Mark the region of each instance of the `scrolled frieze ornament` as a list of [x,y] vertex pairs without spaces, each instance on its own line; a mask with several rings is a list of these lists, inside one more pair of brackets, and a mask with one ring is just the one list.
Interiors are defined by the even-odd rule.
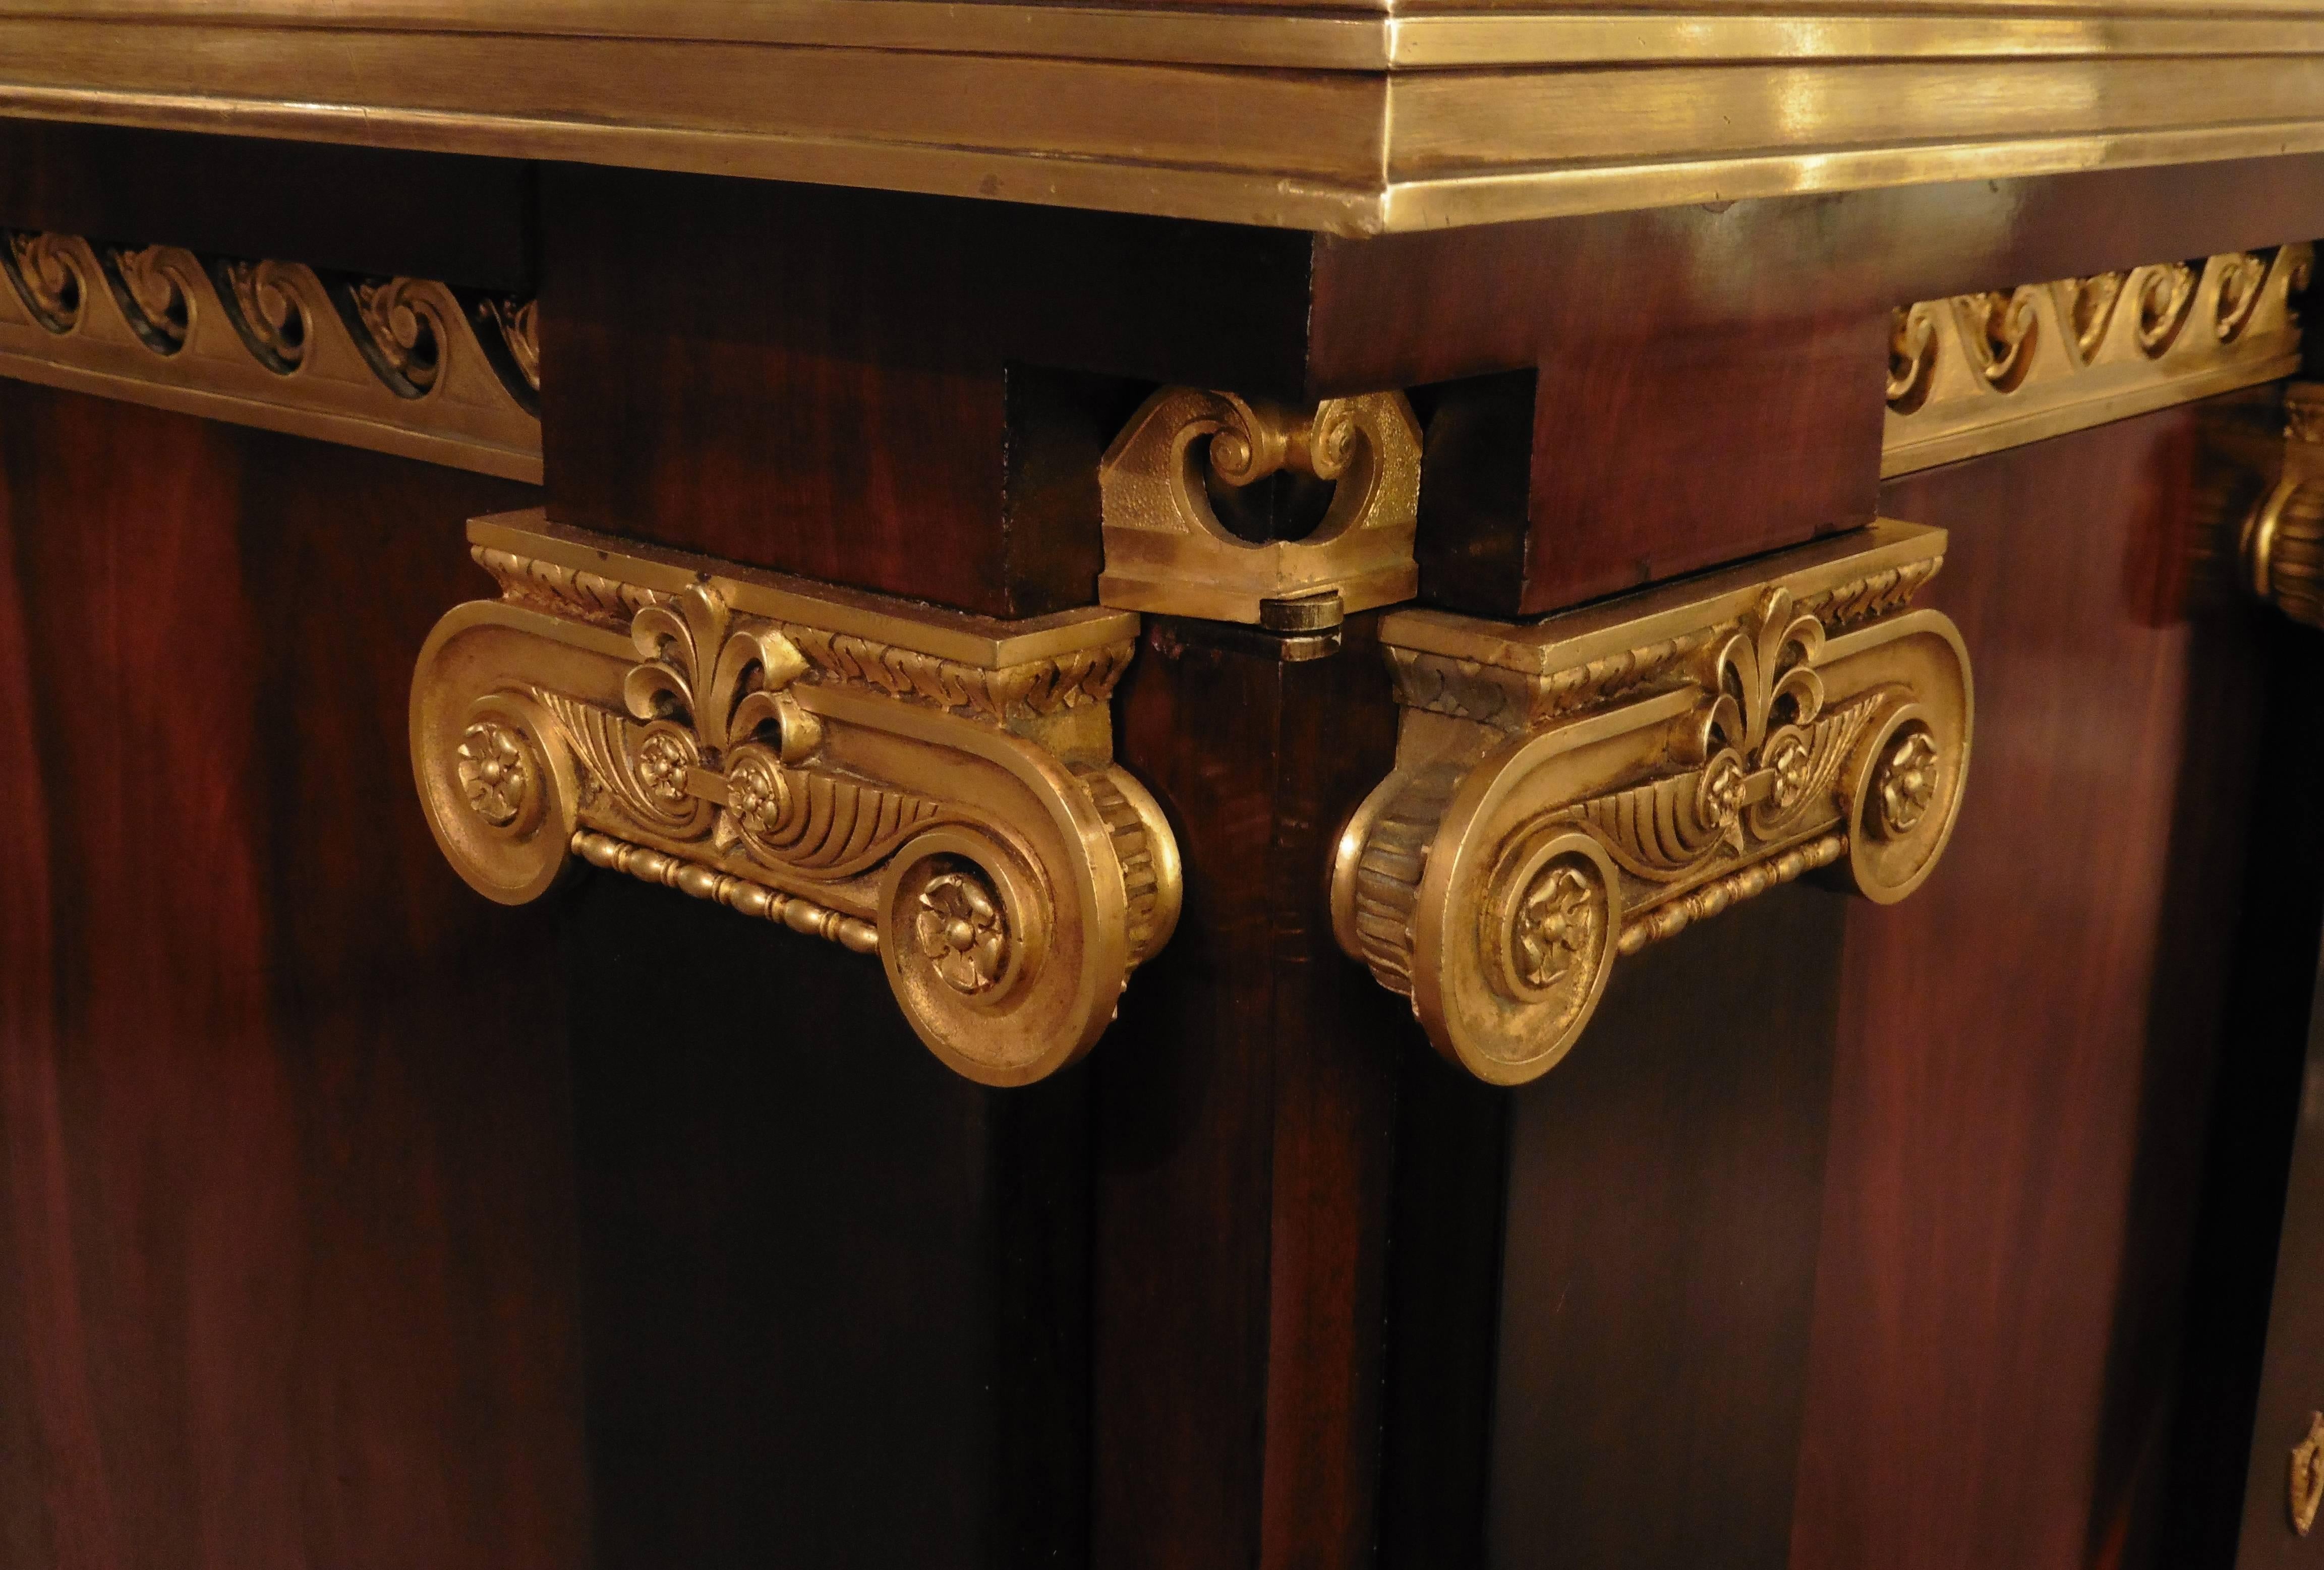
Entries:
[[472,522],[473,554],[503,586],[503,598],[458,605],[441,620],[420,656],[410,713],[415,780],[439,846],[477,891],[508,904],[539,898],[577,862],[632,875],[880,957],[903,1011],[935,1054],[966,1077],[1005,1086],[1041,1078],[1082,1056],[1109,1024],[1130,973],[1167,940],[1179,910],[1180,876],[1175,839],[1153,799],[1112,761],[1109,697],[1134,648],[1137,617],[1097,608],[1016,623],[930,609],[609,540],[551,524],[532,512]]
[[1969,760],[1973,698],[1967,652],[1949,619],[1909,603],[1941,564],[1944,532],[1883,520],[1867,530],[1720,573],[1529,623],[1499,623],[1425,610],[1391,613],[1379,628],[1402,711],[1397,767],[1363,803],[1340,838],[1332,886],[1333,926],[1342,947],[1410,1002],[1436,1048],[1481,1079],[1513,1085],[1546,1073],[1585,1030],[1617,960],[1781,883],[1829,866],[1877,902],[1904,899],[1930,873],[1950,836]]
[[2264,252],[2219,254],[2194,265],[2176,261],[1898,307],[1893,318],[1882,474],[1892,476],[2291,375],[2301,365],[2301,297],[2313,267],[2313,246],[2295,243]]
[[0,230],[0,375],[536,481],[540,477],[536,312],[529,300],[484,300],[471,315],[450,285],[415,278],[349,278],[285,261],[199,255],[177,246],[100,245],[71,235]]
[[[1418,425],[1402,393],[1387,392],[1326,400],[1306,413],[1222,392],[1167,386],[1148,398],[1113,442],[1100,464],[1105,559],[1099,596],[1108,605],[1265,626],[1293,633],[1337,625],[1346,614],[1410,598],[1418,587],[1414,553],[1421,455]],[[1301,540],[1240,539],[1220,520],[1209,499],[1210,480],[1239,489],[1287,470],[1333,486],[1321,522]]]

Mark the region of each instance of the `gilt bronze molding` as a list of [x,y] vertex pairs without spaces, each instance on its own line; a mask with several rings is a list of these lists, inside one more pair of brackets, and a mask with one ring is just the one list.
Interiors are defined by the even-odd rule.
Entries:
[[417,279],[331,276],[296,263],[200,256],[178,247],[102,245],[60,234],[0,232],[0,375],[537,482],[541,478],[537,315],[531,300],[458,293],[444,283]]
[[2292,299],[2305,288],[2312,263],[2311,246],[2289,244],[2272,252],[2224,254],[2193,266],[2175,262],[1911,305],[1895,312],[1882,473],[1889,477],[2294,374],[2301,365],[2301,324]]
[[1548,1071],[1588,1025],[1615,960],[1807,872],[1831,866],[1876,902],[1902,900],[1928,875],[1950,838],[1969,759],[1973,699],[1968,655],[1950,621],[1909,602],[1941,565],[1944,532],[1883,520],[1860,531],[1540,622],[1508,624],[1425,610],[1390,613],[1379,629],[1402,710],[1397,764],[1342,833],[1331,885],[1332,917],[1338,942],[1386,987],[1406,995],[1438,1051],[1487,1082],[1515,1085]]
[[417,662],[410,718],[415,779],[438,845],[474,888],[507,904],[537,899],[579,858],[881,957],[900,1008],[937,1057],[967,1077],[1001,1086],[1036,1081],[1081,1057],[1108,1025],[1130,974],[1169,938],[1182,888],[1176,842],[1157,805],[1112,759],[1110,695],[1134,651],[1138,617],[1093,608],[1019,623],[995,622],[622,542],[546,522],[537,511],[475,521],[472,553],[503,586],[502,598],[458,605],[439,622]]
[[2233,559],[2245,588],[2298,623],[2324,629],[2324,383],[2293,383],[2283,391],[2281,444],[2244,439],[2244,432],[2223,418],[2212,434],[2216,456],[2255,476],[2258,499],[2238,517],[2225,519],[2220,539],[2234,538]]
[[1993,0],[1674,1],[1308,5],[937,4],[936,0],[768,0],[673,5],[667,0],[440,0],[392,5],[340,0],[110,0],[102,4],[0,6],[0,112],[15,115],[890,189],[1364,235],[1770,197],[2310,152],[2324,148],[2315,78],[2324,47],[2324,8],[2310,0],[2065,0],[2039,5]]
[[[1418,591],[1414,548],[1421,460],[1419,427],[1402,393],[1389,392],[1323,401],[1312,413],[1301,413],[1222,392],[1170,386],[1148,398],[1113,442],[1100,465],[1104,556],[1099,598],[1108,605],[1263,626],[1292,634],[1338,625],[1344,614],[1409,598]],[[1297,540],[1240,539],[1222,522],[1209,498],[1206,474],[1228,487],[1244,487],[1284,471],[1308,476],[1334,486],[1327,512],[1312,532]]]

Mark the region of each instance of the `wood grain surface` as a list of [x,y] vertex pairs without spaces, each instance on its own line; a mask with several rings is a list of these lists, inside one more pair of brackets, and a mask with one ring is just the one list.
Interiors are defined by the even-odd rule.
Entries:
[[1315,243],[1305,368],[1311,395],[1523,373],[1536,380],[1523,492],[1453,478],[1445,494],[1424,498],[1424,594],[1436,603],[1494,616],[1538,613],[1868,521],[1874,503],[1889,309],[1915,301],[2324,235],[2324,157],[2302,156],[1738,202]]
[[1794,1473],[1807,1374],[1846,897],[1821,888],[1776,890],[1728,922],[1708,922],[1622,964],[1585,1039],[1556,1071],[1510,1097],[1496,1376],[1490,1409],[1485,1564],[1580,1570],[1673,1570],[1713,1564],[1738,1570],[1783,1570],[1790,1549]]
[[1089,1482],[1089,1076],[1079,1067],[1032,1087],[997,1092],[958,1077],[927,1051],[896,1007],[879,961],[627,879],[598,874],[569,891],[564,944],[574,1052],[592,1490],[597,1570],[753,1570],[768,1565],[892,1565],[984,1570],[1086,1564]]
[[585,1550],[562,1001],[551,988],[509,983],[554,970],[548,922],[476,900],[435,852],[410,786],[403,717],[411,658],[438,610],[488,586],[461,548],[465,514],[526,501],[522,486],[9,383],[0,385],[0,1563],[45,1570],[407,1570],[412,1565],[571,1570]]
[[1186,910],[1172,944],[1134,981],[1116,1025],[1090,1060],[1098,1080],[1093,1293],[1093,1563],[1115,1570],[1355,1565],[1370,1556],[1378,1482],[1385,1253],[1398,1065],[1413,1042],[1409,1012],[1333,947],[1321,886],[1329,836],[1389,764],[1395,713],[1369,617],[1355,618],[1337,656],[1285,665],[1263,636],[1156,618],[1126,683],[1120,753],[1168,810],[1186,863]]
[[992,614],[1025,616],[1093,602],[1100,563],[1096,464],[1110,440],[1157,382],[1184,381],[1296,397],[1304,331],[1306,236],[985,202],[558,167],[544,174],[543,360],[546,465],[551,513],[566,521]]
[[1849,930],[1811,1384],[1794,1545],[1794,1570],[1976,1570],[2155,1564],[2195,1219],[2254,813],[2263,779],[2260,658],[2252,610],[2190,614],[2182,592],[2196,411],[2184,408],[1934,471],[1886,487],[1883,511],[1952,531],[1945,571],[1924,597],[1955,618],[1976,660],[1975,759],[1960,826],[1946,859],[1921,891],[1894,910],[1856,909]]
[[480,289],[530,293],[536,272],[533,165],[518,161],[9,118],[0,119],[0,226],[58,231],[119,245],[168,245],[232,256],[267,258],[374,275],[406,274]]

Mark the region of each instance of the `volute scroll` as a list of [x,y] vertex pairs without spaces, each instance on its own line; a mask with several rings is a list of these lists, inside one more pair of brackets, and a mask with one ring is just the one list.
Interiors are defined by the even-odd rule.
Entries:
[[[1308,413],[1216,390],[1165,386],[1141,406],[1103,456],[1100,467],[1104,556],[1099,598],[1107,605],[1305,633],[1337,626],[1345,614],[1409,598],[1418,591],[1414,553],[1421,461],[1420,429],[1404,395],[1392,392],[1323,400]],[[1299,540],[1250,540],[1238,537],[1222,522],[1208,499],[1206,474],[1238,489],[1288,469],[1333,485],[1331,502],[1314,531]]]
[[1538,1077],[1572,1048],[1593,1014],[1615,961],[1781,883],[1827,867],[1878,903],[1904,899],[1929,875],[1950,837],[1969,761],[1973,706],[1969,657],[1950,621],[1909,602],[1941,565],[1944,532],[1882,520],[1863,531],[1530,624],[1499,623],[1425,610],[1389,614],[1379,628],[1402,711],[1397,765],[1342,833],[1332,881],[1332,921],[1342,947],[1410,1002],[1435,1048],[1483,1080],[1510,1085]]
[[473,555],[501,582],[503,597],[455,607],[421,651],[410,716],[415,780],[438,844],[472,887],[507,904],[534,900],[582,863],[645,879],[881,959],[903,1011],[935,1055],[967,1077],[1002,1086],[1042,1078],[1085,1053],[1110,1022],[1130,973],[1167,942],[1178,914],[1180,875],[1176,843],[1157,804],[1112,758],[1109,697],[1134,649],[1136,616],[1092,609],[1015,624],[917,606],[602,538],[549,523],[532,512],[472,522]]
[[[2258,453],[2229,452],[2229,457],[2246,457],[2264,483],[2250,510],[2228,524],[2242,579],[2251,593],[2305,626],[2324,628],[2324,383],[2295,381],[2283,389],[2281,444],[2267,444]],[[2253,445],[2227,442],[2221,448]]]

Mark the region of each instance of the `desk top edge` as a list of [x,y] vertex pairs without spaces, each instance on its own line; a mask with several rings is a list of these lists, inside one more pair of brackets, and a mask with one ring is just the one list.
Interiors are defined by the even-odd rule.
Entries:
[[[1118,6],[891,0],[712,0],[681,8],[627,0],[0,0],[0,115],[959,195],[1357,236],[1667,206],[2324,151],[2324,0],[2241,0],[2228,7],[2151,0],[1957,1],[1929,6],[1732,5],[1330,6],[1296,0]],[[1606,106],[1618,103],[1624,132],[1609,138]]]

